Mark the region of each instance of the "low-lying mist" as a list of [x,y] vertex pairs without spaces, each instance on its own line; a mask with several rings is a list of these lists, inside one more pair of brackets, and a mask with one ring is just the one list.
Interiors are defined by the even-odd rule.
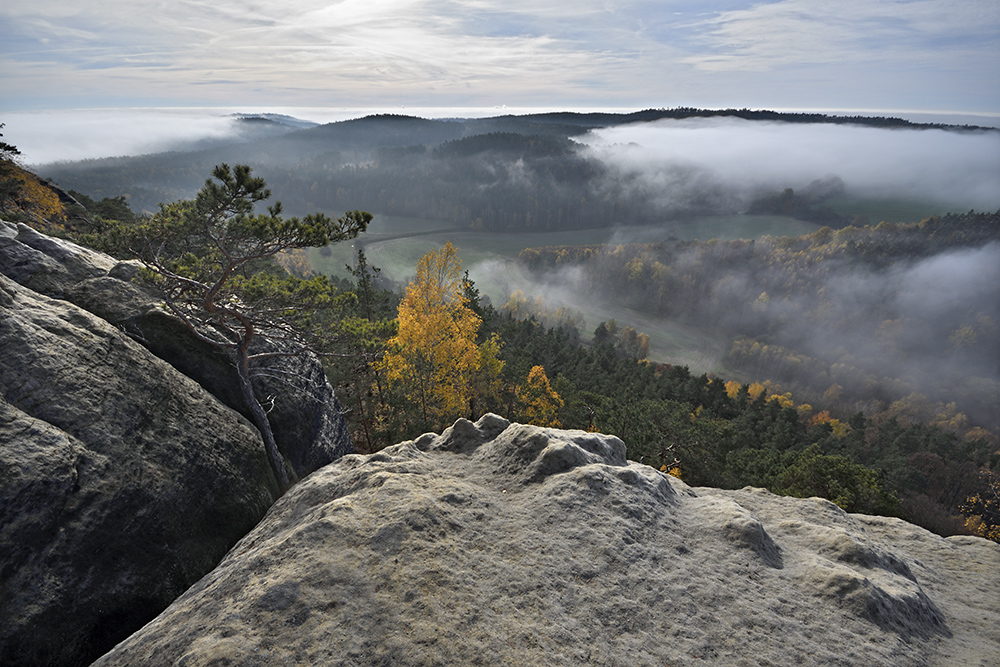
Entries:
[[[886,271],[866,270],[846,263],[832,268],[817,293],[796,295],[771,300],[764,311],[767,317],[768,338],[809,355],[832,360],[851,360],[871,372],[891,377],[910,378],[916,385],[932,389],[936,385],[949,385],[974,376],[1000,380],[1000,340],[997,328],[1000,323],[1000,242],[980,248],[962,248],[923,259],[903,262]],[[747,290],[740,298],[749,303],[759,296],[760,276],[746,277]]]
[[747,200],[759,191],[806,187],[813,181],[839,177],[850,195],[868,197],[896,197],[938,202],[963,209],[994,210],[1000,207],[1000,131],[959,132],[934,129],[885,129],[852,125],[780,123],[729,118],[695,118],[641,123],[595,130],[581,140],[589,146],[590,154],[616,169],[622,181],[664,200],[692,198],[693,193],[724,193]]
[[[899,257],[885,267],[870,263],[868,259],[830,249],[809,256],[812,240],[764,239],[754,242],[729,242],[608,245],[592,259],[534,271],[501,262],[476,264],[471,273],[475,280],[521,292],[530,302],[539,297],[550,312],[560,307],[585,315],[585,340],[601,319],[617,318],[620,325],[632,325],[653,336],[652,360],[688,364],[691,350],[664,348],[664,332],[675,334],[679,323],[698,327],[704,334],[704,348],[736,340],[729,352],[719,350],[694,372],[740,373],[754,380],[773,379],[786,386],[802,390],[810,401],[839,386],[830,396],[843,396],[842,409],[863,409],[880,401],[883,407],[917,393],[934,402],[958,402],[957,408],[978,424],[1000,425],[1000,243],[953,249],[922,257]],[[626,229],[614,241],[628,241]]]
[[231,141],[239,135],[236,120],[223,112],[207,113],[199,109],[90,109],[84,110],[5,114],[5,137],[19,148],[28,164],[35,164],[143,154],[176,150],[189,150],[207,142]]

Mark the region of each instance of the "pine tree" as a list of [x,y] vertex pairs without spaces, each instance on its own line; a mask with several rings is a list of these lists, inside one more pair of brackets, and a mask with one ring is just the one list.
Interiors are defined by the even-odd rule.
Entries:
[[[266,214],[255,214],[254,205],[271,197],[263,178],[253,177],[249,166],[221,164],[212,171],[215,181],[207,180],[195,199],[163,206],[157,214],[140,222],[111,224],[105,232],[105,244],[141,260],[164,296],[165,307],[180,319],[197,338],[231,354],[238,375],[241,394],[254,423],[262,437],[269,462],[283,493],[295,482],[295,474],[278,449],[267,415],[254,393],[251,379],[254,366],[269,358],[309,353],[318,341],[308,333],[315,310],[329,303],[334,290],[325,276],[304,281],[288,275],[267,262],[287,249],[321,246],[351,238],[365,230],[372,217],[370,213],[354,211],[335,221],[319,213],[300,218],[282,218],[280,201],[269,207]],[[257,344],[264,339],[272,342],[268,347]]]

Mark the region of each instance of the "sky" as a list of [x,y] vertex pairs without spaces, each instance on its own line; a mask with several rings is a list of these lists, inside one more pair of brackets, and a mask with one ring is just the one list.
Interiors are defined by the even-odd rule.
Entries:
[[68,109],[156,107],[478,108],[629,109],[673,107],[944,111],[1000,114],[1000,2],[993,0],[360,0],[4,0],[0,5],[0,113]]

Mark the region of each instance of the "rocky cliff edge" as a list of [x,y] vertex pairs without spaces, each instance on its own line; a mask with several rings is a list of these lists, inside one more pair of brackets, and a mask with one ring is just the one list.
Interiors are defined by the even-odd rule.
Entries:
[[[155,295],[128,281],[136,267],[21,226],[0,222],[0,665],[87,665],[144,624],[208,571],[261,519],[278,494],[258,432],[231,406],[235,400],[226,390],[227,361],[200,347],[179,323],[157,309]],[[351,450],[340,411],[318,361],[305,359],[286,369],[302,386],[283,385],[271,392],[282,397],[272,410],[277,440],[302,476]]]
[[612,436],[523,426],[489,414],[475,423],[461,420],[440,435],[429,434],[369,456],[349,455],[313,474],[276,503],[258,527],[235,546],[221,563],[152,622],[96,663],[99,667],[134,665],[622,665],[886,665],[995,665],[1000,652],[1000,595],[994,581],[1000,569],[1000,545],[972,537],[943,538],[897,519],[848,514],[826,500],[779,497],[757,488],[732,491],[690,487],[649,467],[627,461],[624,443]]

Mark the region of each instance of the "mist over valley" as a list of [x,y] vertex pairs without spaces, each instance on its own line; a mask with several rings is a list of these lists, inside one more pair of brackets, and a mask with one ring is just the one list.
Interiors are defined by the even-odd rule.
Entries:
[[[865,226],[911,224],[950,212],[1000,210],[1000,131],[990,128],[921,125],[893,118],[678,109],[615,114],[556,113],[437,119],[381,114],[315,125],[281,114],[227,115],[230,131],[192,142],[182,136],[172,152],[47,164],[39,170],[63,186],[98,198],[125,195],[134,209],[154,211],[158,203],[192,196],[215,163],[250,163],[292,214],[363,209],[377,214],[371,228],[351,245],[309,253],[314,270],[344,276],[360,247],[388,281],[405,285],[421,255],[451,240],[458,247],[471,277],[495,307],[503,307],[516,292],[536,304],[536,317],[563,308],[586,341],[600,321],[615,320],[650,336],[649,359],[750,380],[770,379],[843,411],[883,409],[908,396],[958,405],[977,424],[1000,427],[996,325],[1000,323],[995,219],[969,221],[975,232],[946,238],[929,231],[899,232],[911,246],[875,251],[877,262],[864,257],[865,248],[894,243],[895,227],[867,233]],[[591,247],[588,257],[552,248]],[[923,418],[936,418],[933,407],[920,406]]]
[[[122,123],[123,134],[150,133],[143,155],[44,165],[40,170],[70,188],[86,185],[94,195],[116,186],[131,198],[133,208],[151,211],[175,191],[190,197],[202,183],[206,166],[225,161],[252,164],[291,210],[304,213],[309,206],[360,207],[388,215],[432,218],[495,231],[536,231],[667,222],[691,214],[745,213],[759,197],[789,188],[817,190],[814,182],[826,183],[823,200],[832,199],[841,216],[864,211],[856,200],[917,202],[926,213],[991,208],[1000,200],[1000,130],[913,124],[899,119],[864,119],[766,112],[668,110],[615,114],[556,113],[462,119],[427,119],[401,115],[374,115],[305,128],[306,122],[278,114],[234,114],[219,118],[192,117],[182,126],[191,136],[165,137],[166,119],[144,116],[138,126]],[[93,133],[84,125],[77,141],[85,142]],[[171,146],[169,153],[153,153],[155,146]]]

